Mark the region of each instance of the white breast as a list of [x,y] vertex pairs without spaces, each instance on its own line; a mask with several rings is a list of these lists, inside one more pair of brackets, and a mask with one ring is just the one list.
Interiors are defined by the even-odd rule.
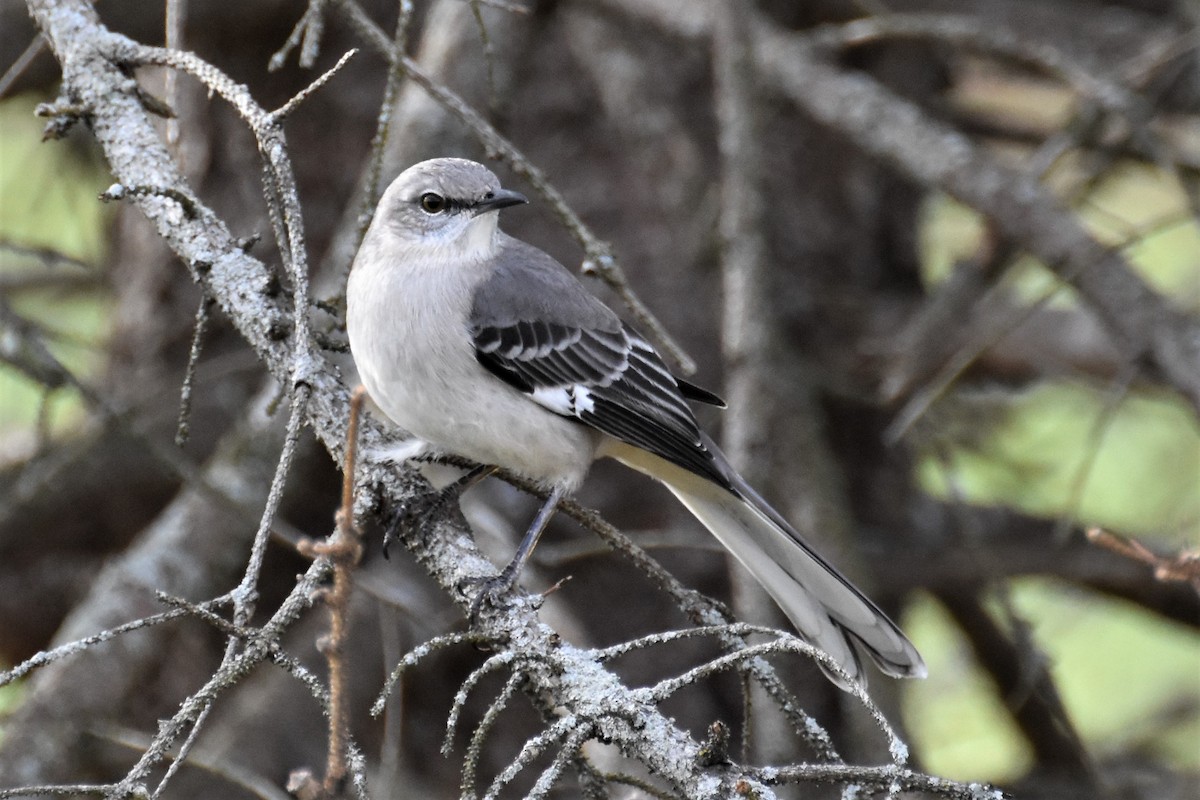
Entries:
[[477,362],[467,325],[474,291],[487,275],[487,259],[480,255],[465,260],[460,253],[429,251],[401,260],[380,257],[383,252],[396,252],[387,232],[373,229],[356,259],[347,288],[347,326],[351,349],[362,380],[373,400],[399,427],[443,450],[483,463],[505,467],[546,485],[563,485],[572,490],[581,482],[594,456],[599,435],[582,425],[546,410],[490,373]]

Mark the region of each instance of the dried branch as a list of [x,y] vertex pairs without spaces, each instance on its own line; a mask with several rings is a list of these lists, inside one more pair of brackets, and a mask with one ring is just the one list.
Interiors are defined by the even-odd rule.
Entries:
[[978,662],[996,682],[998,691],[1025,736],[1037,752],[1039,763],[1068,772],[1098,790],[1095,768],[1073,724],[1054,683],[1045,660],[1021,646],[1020,639],[1006,636],[971,589],[955,592],[939,592],[937,596],[969,639],[978,657]]
[[151,744],[118,785],[122,792],[130,793],[145,780],[151,769],[165,758],[172,744],[188,730],[198,727],[197,722],[225,691],[238,683],[256,667],[270,658],[273,642],[278,642],[284,633],[309,607],[321,584],[328,578],[332,568],[328,561],[319,560],[305,573],[279,608],[259,631],[257,638],[247,641],[240,652],[224,661],[221,666],[201,688],[190,695],[172,717],[161,724]]
[[906,791],[918,791],[934,796],[952,798],[959,800],[1007,800],[1008,796],[1003,791],[982,783],[965,784],[929,776],[912,770],[890,765],[878,767],[848,767],[840,765],[815,764],[790,767],[774,767],[758,770],[757,775],[765,784],[776,785],[795,783],[834,784],[846,784],[849,771],[856,774],[851,781],[876,793],[887,791],[889,798]]
[[1134,125],[1141,125],[1150,115],[1145,103],[1135,94],[1118,83],[1108,80],[1074,59],[1064,50],[1044,41],[1034,41],[994,21],[966,15],[926,13],[890,13],[857,19],[843,24],[822,26],[812,33],[813,40],[821,45],[850,48],[884,40],[905,39],[927,39],[954,45],[959,49],[1000,56],[1060,78],[1068,83],[1085,97],[1100,104],[1105,110],[1125,115]]
[[1087,541],[1101,546],[1130,560],[1152,567],[1155,580],[1163,582],[1186,582],[1200,595],[1200,552],[1190,549],[1168,556],[1160,556],[1135,539],[1124,538],[1098,528],[1091,528],[1086,531]]
[[5,97],[12,86],[21,76],[32,62],[45,48],[45,42],[40,36],[34,38],[21,54],[0,77],[0,98]]
[[72,256],[55,248],[26,244],[14,241],[4,237],[0,237],[0,250],[36,259],[49,269],[62,266],[78,268],[93,274],[97,271],[96,265]]
[[[224,753],[207,753],[204,748],[197,748],[188,754],[182,750],[169,756],[171,764],[181,764],[210,773],[229,785],[239,787],[260,800],[289,800],[288,796],[273,782],[265,776],[232,764]],[[151,743],[151,738],[134,730],[104,724],[93,732],[99,738],[139,752],[145,750]]]
[[[376,125],[376,130],[371,142],[370,155],[365,175],[365,190],[361,194],[361,203],[357,216],[353,252],[357,252],[369,225],[376,205],[385,188],[382,184],[382,170],[384,157],[391,130],[393,113],[401,88],[404,75],[402,60],[390,59],[388,67],[387,80]],[[413,12],[412,0],[402,0],[390,51],[398,54],[406,52],[409,28]]]
[[100,797],[110,797],[117,788],[115,784],[65,784],[61,785],[52,785],[30,786],[12,789],[0,789],[0,800],[7,800],[7,798],[22,798],[44,796],[58,796],[71,797],[83,795],[94,795]]
[[1175,309],[1144,282],[1121,253],[1098,242],[1072,212],[1026,174],[1009,167],[954,130],[937,122],[864,75],[848,73],[829,64],[805,37],[786,34],[763,24],[759,25],[757,54],[761,71],[817,121],[842,131],[863,149],[924,186],[938,188],[986,215],[1003,237],[1026,249],[1079,291],[1113,333],[1131,358],[1147,357],[1166,382],[1200,410],[1200,321]]
[[196,314],[189,354],[181,389],[178,418],[174,443],[180,448],[186,444],[189,434],[189,421],[191,410],[196,368],[200,356],[205,329],[208,323],[210,308],[212,304],[211,298],[202,295]]
[[320,595],[329,611],[330,624],[329,633],[319,642],[319,648],[326,656],[329,673],[329,737],[327,763],[322,788],[325,795],[333,797],[347,774],[347,757],[349,710],[347,706],[348,667],[343,656],[349,627],[350,601],[353,584],[353,571],[362,557],[361,533],[354,520],[354,477],[357,464],[357,445],[359,422],[366,393],[361,385],[352,393],[347,434],[341,503],[337,512],[335,530],[325,542],[301,542],[300,551],[307,556],[327,558],[333,567],[333,588]]
[[185,608],[170,611],[107,628],[99,633],[60,645],[48,651],[42,651],[10,669],[0,673],[0,687],[5,686],[28,675],[35,670],[126,633],[163,623],[190,614]]

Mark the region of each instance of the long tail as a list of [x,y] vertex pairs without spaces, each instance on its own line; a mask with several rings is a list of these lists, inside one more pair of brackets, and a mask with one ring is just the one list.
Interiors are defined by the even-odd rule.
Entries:
[[[885,674],[895,677],[925,677],[927,671],[923,660],[909,640],[879,608],[824,559],[728,465],[721,453],[711,442],[705,442],[729,477],[737,494],[641,450],[627,447],[613,448],[612,457],[663,482],[709,531],[751,572],[790,619],[804,639],[828,654],[858,683],[865,683],[856,647],[860,646]],[[831,680],[843,688],[848,688],[843,678],[827,672]]]

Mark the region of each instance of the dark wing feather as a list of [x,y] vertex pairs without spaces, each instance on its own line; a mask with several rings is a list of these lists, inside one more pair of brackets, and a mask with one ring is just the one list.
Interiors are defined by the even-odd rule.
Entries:
[[683,379],[676,377],[675,379],[683,396],[688,399],[723,409],[727,407],[726,402],[719,396],[697,385],[691,383]]
[[650,344],[593,297],[563,267],[540,251],[511,239],[501,251],[497,275],[477,288],[470,330],[479,364],[551,411],[577,420],[712,480],[737,495],[729,477],[706,447],[683,392],[705,402],[719,401],[718,397],[675,379]]

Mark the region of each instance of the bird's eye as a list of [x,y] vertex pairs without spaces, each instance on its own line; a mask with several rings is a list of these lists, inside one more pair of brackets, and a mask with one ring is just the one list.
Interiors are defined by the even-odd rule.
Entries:
[[420,206],[424,211],[430,214],[436,214],[441,212],[446,209],[447,204],[445,198],[435,193],[430,192],[422,195],[419,200]]

